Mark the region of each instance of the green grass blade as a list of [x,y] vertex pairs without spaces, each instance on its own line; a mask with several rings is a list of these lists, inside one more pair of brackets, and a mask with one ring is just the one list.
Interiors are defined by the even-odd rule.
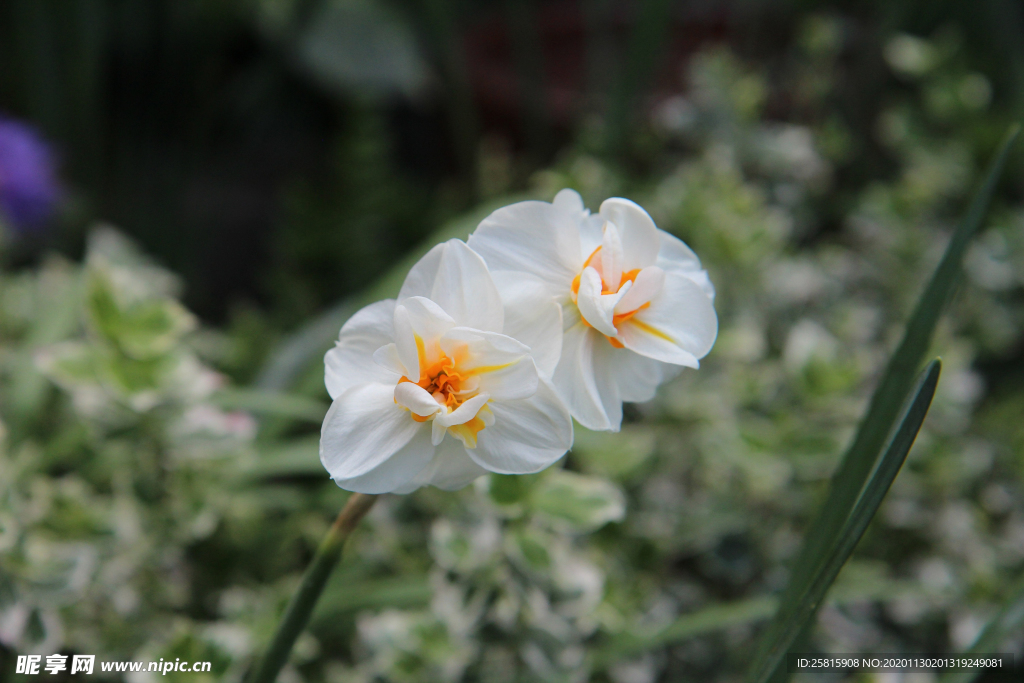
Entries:
[[337,338],[340,329],[350,316],[367,304],[397,295],[408,271],[421,257],[437,244],[452,238],[466,239],[481,221],[495,209],[531,197],[515,195],[496,199],[485,203],[464,215],[444,224],[409,254],[399,261],[368,289],[343,300],[286,338],[273,353],[262,369],[255,383],[262,390],[282,392],[292,388],[297,378],[314,362],[322,366],[323,356]]
[[969,242],[979,228],[1008,155],[1019,129],[1015,127],[1007,137],[990,168],[985,181],[947,247],[943,257],[911,316],[900,344],[892,356],[873,395],[867,412],[854,439],[832,479],[832,489],[819,517],[812,525],[796,566],[792,582],[799,585],[816,564],[810,560],[822,552],[844,521],[875,462],[877,454],[894,424],[897,414],[930,343],[937,322],[958,278],[963,257]]
[[315,423],[322,422],[328,408],[322,401],[302,396],[266,391],[246,389],[224,389],[215,393],[210,400],[214,405],[226,410],[240,410],[277,417],[283,417]]
[[770,679],[784,658],[787,650],[816,612],[829,589],[864,533],[903,464],[930,406],[940,374],[941,362],[936,359],[926,369],[912,400],[877,467],[869,479],[845,524],[837,535],[834,543],[796,598],[782,604],[772,628],[769,632],[772,636],[763,653],[752,669],[751,682],[762,683]]
[[[1010,597],[1000,610],[985,627],[972,646],[966,651],[966,655],[998,653],[1000,647],[1005,641],[1024,629],[1024,575],[1022,575],[1011,591]],[[946,673],[939,679],[939,683],[972,683],[984,670],[952,670]]]
[[365,580],[352,584],[332,581],[324,593],[315,610],[311,619],[314,628],[333,623],[346,615],[362,610],[391,608],[414,609],[426,607],[433,596],[433,590],[427,578],[416,576],[398,576],[389,578]]
[[245,475],[252,479],[268,479],[284,477],[315,477],[326,480],[327,474],[319,459],[319,434],[291,439],[260,450],[259,458],[245,470]]
[[291,389],[297,379],[314,358],[322,359],[323,355],[337,338],[340,328],[359,308],[359,303],[354,296],[339,302],[285,338],[272,353],[256,380],[254,385],[261,389],[271,391],[285,391]]
[[753,598],[709,606],[689,614],[682,615],[670,624],[654,632],[638,633],[629,632],[617,635],[594,651],[592,664],[594,668],[600,670],[619,660],[639,655],[659,647],[734,626],[762,621],[769,618],[776,610],[779,601],[773,596],[761,596]]
[[[780,600],[774,596],[760,596],[721,604],[715,604],[681,616],[666,626],[651,630],[628,631],[614,635],[594,650],[590,664],[597,670],[602,670],[618,661],[639,655],[654,649],[736,626],[755,623],[767,620],[776,612]],[[868,601],[887,601],[902,597],[925,595],[918,582],[899,580],[878,580],[851,586],[838,583],[828,595],[827,603],[839,605]]]
[[[971,239],[979,228],[1010,150],[1019,132],[1016,125],[1008,134],[989,169],[985,180],[949,243],[941,260],[909,320],[904,336],[885,369],[872,397],[867,411],[852,442],[833,476],[828,496],[811,525],[793,569],[793,574],[781,600],[783,605],[792,604],[805,589],[812,575],[820,566],[833,541],[845,523],[876,462],[880,451],[895,422],[901,406],[912,385],[915,373],[926,353],[939,317],[958,279],[964,254]],[[763,636],[756,661],[763,659],[768,644],[776,639],[780,621],[776,619]]]

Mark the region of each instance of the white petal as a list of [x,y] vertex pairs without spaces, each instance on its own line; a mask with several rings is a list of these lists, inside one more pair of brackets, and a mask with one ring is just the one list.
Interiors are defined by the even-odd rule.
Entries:
[[659,232],[654,222],[645,210],[630,200],[619,198],[609,198],[601,204],[600,215],[612,222],[618,227],[623,247],[623,261],[622,268],[626,271],[654,265],[657,259],[660,245]]
[[346,490],[370,494],[387,493],[402,489],[415,479],[429,464],[436,451],[430,440],[430,430],[423,425],[419,425],[420,428],[409,442],[391,456],[369,471],[359,476],[346,479],[335,479],[337,485]]
[[673,267],[688,271],[697,271],[702,269],[700,261],[696,254],[681,240],[668,232],[660,230],[658,232],[660,244],[658,258],[659,265],[665,264],[666,267]]
[[576,420],[589,429],[596,430],[607,430],[612,426],[600,396],[594,369],[594,344],[608,344],[607,339],[581,321],[564,331],[562,357],[552,377],[554,386]]
[[416,296],[404,300],[395,307],[395,338],[399,359],[411,374],[405,374],[411,379],[418,380],[423,367],[429,366],[440,357],[439,338],[454,326],[454,320],[435,303],[429,299]]
[[577,269],[581,269],[583,262],[598,248],[602,246],[603,236],[603,228],[607,220],[599,214],[595,214],[589,216],[580,222],[579,226],[581,247],[580,264]]
[[702,267],[699,259],[696,255],[683,241],[664,231],[659,230],[660,248],[658,256],[657,265],[667,271],[674,270],[679,270],[684,272],[702,288],[713,300],[715,295],[715,289],[709,278],[707,273]]
[[540,279],[556,296],[568,291],[572,280],[580,269],[580,241],[578,225],[581,218],[545,202],[527,201],[513,204],[497,210],[481,222],[469,239],[468,245],[483,257],[491,271],[508,270],[528,273]]
[[460,240],[453,239],[445,243],[438,266],[436,278],[429,298],[435,302],[460,325],[488,331],[501,332],[503,325],[503,309],[500,296],[482,257],[476,253]]
[[567,331],[578,324],[582,321],[582,317],[576,304],[570,301],[562,305],[562,311],[563,333]]
[[603,410],[608,420],[608,430],[616,432],[620,430],[623,416],[621,392],[615,378],[615,371],[614,364],[617,359],[614,353],[616,350],[607,339],[599,339],[594,343],[593,364],[593,372],[595,384]]
[[455,410],[447,414],[442,413],[437,416],[434,421],[445,428],[466,423],[474,418],[480,410],[490,400],[490,394],[482,393],[465,401]]
[[643,402],[651,400],[655,395],[658,385],[679,373],[680,367],[645,357],[627,349],[615,349],[609,344],[606,350],[598,346],[602,357],[597,361],[605,364],[609,369],[610,380],[615,383],[618,395],[623,402]]
[[694,368],[699,368],[699,360],[691,353],[681,348],[665,333],[652,326],[639,325],[635,318],[620,325],[619,341],[628,349],[644,356],[668,363]]
[[536,391],[538,372],[530,354],[530,348],[509,336],[460,327],[449,330],[439,343],[447,356],[455,361],[458,372],[463,376],[472,375],[479,379],[479,390],[499,400],[524,398]]
[[618,292],[614,294],[602,295],[602,286],[601,277],[594,268],[588,267],[582,273],[577,298],[577,305],[582,316],[590,325],[603,334],[613,337],[617,334],[613,321],[614,315],[614,309],[619,300],[629,291],[630,287],[625,286]]
[[320,450],[321,461],[334,480],[349,479],[363,475],[379,465],[407,444],[420,426],[407,411],[394,402],[394,386],[385,384],[369,384],[351,389],[335,399],[324,420],[321,433]]
[[570,188],[566,188],[559,191],[554,198],[552,202],[553,206],[567,213],[582,213],[586,211],[582,198],[578,192]]
[[657,266],[647,266],[638,273],[630,289],[618,302],[613,309],[615,314],[625,313],[636,310],[656,297],[663,288],[665,276],[664,271]]
[[698,285],[713,302],[714,300],[716,292],[713,284],[710,279],[708,272],[704,270],[687,272],[686,275]]
[[441,411],[441,407],[433,397],[424,389],[418,385],[411,382],[401,382],[394,388],[394,400],[401,406],[407,408],[413,413],[421,417],[429,417]]
[[711,299],[695,282],[679,272],[667,272],[662,292],[651,302],[651,306],[638,312],[634,317],[621,323],[619,327],[619,340],[629,349],[648,357],[669,363],[695,368],[699,366],[698,359],[706,355],[713,345],[717,334],[717,318]]
[[433,457],[430,462],[415,478],[394,491],[396,493],[408,493],[426,485],[432,485],[442,489],[451,491],[460,489],[487,472],[470,458],[466,450],[457,439],[449,439],[434,449]]
[[503,333],[527,345],[540,373],[549,379],[561,355],[562,333],[562,308],[538,280],[523,274],[502,271],[493,274],[494,280],[501,294],[505,309]]
[[549,382],[542,381],[535,394],[529,398],[514,401],[492,402],[489,407],[494,414],[494,424],[478,432],[476,448],[468,451],[470,457],[483,467],[493,472],[509,474],[523,474],[536,472],[546,468],[562,457],[572,444],[573,434],[571,416]]
[[608,290],[614,292],[618,291],[623,269],[623,248],[619,232],[614,223],[606,222],[603,232],[602,247],[600,254],[601,260],[601,275]]
[[391,343],[378,348],[373,354],[373,359],[376,364],[383,368],[400,377],[406,376],[407,370],[401,360],[395,343]]
[[425,340],[437,339],[449,329],[456,326],[455,320],[440,307],[436,302],[424,297],[411,297],[400,302],[399,306],[404,306],[407,310],[414,331]]
[[447,432],[447,427],[436,420],[431,421],[431,441],[434,447],[442,443]]
[[408,310],[405,306],[397,305],[394,311],[394,320],[396,352],[400,363],[405,369],[404,375],[409,378],[418,381],[420,376],[419,346],[423,343],[421,338],[417,343],[417,335],[412,325],[411,317]]
[[485,427],[491,427],[494,423],[494,414],[489,408],[485,410],[483,408],[476,416],[484,423]]
[[332,400],[354,386],[370,382],[398,381],[390,373],[371,362],[374,351],[394,340],[393,312],[395,305],[394,300],[384,300],[365,307],[354,314],[341,329],[336,346],[325,354],[325,383]]
[[417,261],[407,274],[397,298],[400,301],[415,296],[430,298],[436,281],[441,258],[445,248],[445,244],[438,244]]

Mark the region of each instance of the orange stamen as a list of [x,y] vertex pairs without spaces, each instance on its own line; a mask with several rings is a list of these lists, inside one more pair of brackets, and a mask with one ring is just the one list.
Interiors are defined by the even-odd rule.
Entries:
[[[462,402],[457,394],[462,390],[462,383],[467,378],[456,371],[454,363],[443,352],[438,359],[431,366],[424,367],[425,362],[421,362],[421,378],[415,383],[448,407],[452,409],[457,408]],[[406,376],[402,376],[398,382],[414,382]]]
[[613,316],[613,325],[617,328],[621,322],[631,319],[638,312],[649,307],[651,302],[646,302],[635,310],[619,314]]
[[[468,396],[459,396],[463,389],[463,383],[475,375],[501,369],[507,365],[478,367],[464,374],[457,371],[455,363],[443,353],[433,364],[426,366],[422,343],[417,339],[420,355],[421,377],[416,382],[405,376],[401,377],[398,383],[406,382],[415,383],[426,391],[451,411],[457,409]],[[466,423],[447,428],[457,434],[471,448],[476,446],[477,434],[487,426],[480,417],[475,417]],[[421,417],[410,411],[413,420],[420,423],[427,421],[431,416]]]
[[[578,294],[582,273],[590,264],[592,260],[596,257],[603,247],[598,247],[586,259],[580,272],[573,279],[571,283],[571,289],[574,299]],[[650,301],[631,311],[613,316],[613,325],[617,328],[621,322],[629,320],[639,311],[649,307]],[[625,282],[635,282],[641,269],[634,269],[623,272],[620,281],[620,289]],[[605,335],[611,345],[616,348],[624,348],[624,344],[616,339]],[[602,295],[615,293],[610,289],[609,290],[602,277]],[[593,327],[585,318],[581,318],[582,322],[589,327]]]
[[487,427],[485,423],[478,415],[465,423],[449,427],[447,429],[459,437],[467,448],[475,448],[477,444],[477,434]]

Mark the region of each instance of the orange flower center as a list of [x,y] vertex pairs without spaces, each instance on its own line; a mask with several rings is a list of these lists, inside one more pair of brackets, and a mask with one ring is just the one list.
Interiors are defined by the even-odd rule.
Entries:
[[[450,410],[455,410],[467,396],[461,396],[466,378],[457,372],[454,362],[442,352],[440,358],[431,365],[421,369],[421,375],[418,381],[414,382],[429,393],[440,405],[444,405]],[[412,418],[419,422],[423,422],[430,418],[419,416],[413,413]],[[405,376],[402,376],[398,383],[414,381]]]
[[[590,266],[591,262],[598,257],[603,247],[597,247],[586,259],[579,273],[575,276],[571,284],[573,300],[577,299],[583,270]],[[613,318],[613,325],[617,328],[620,323],[630,319],[639,311],[649,307],[650,303],[648,302],[631,311],[617,314]],[[619,289],[628,281],[634,282],[641,269],[633,269],[622,273]],[[610,290],[602,274],[602,295],[612,294],[619,290]],[[610,344],[616,348],[624,348],[623,344],[615,338],[605,335]],[[589,327],[593,327],[586,319],[581,317],[582,321]]]
[[[429,393],[440,405],[444,405],[450,411],[457,409],[464,401],[476,393],[468,384],[469,377],[459,373],[454,362],[443,353],[437,361],[425,368],[422,364],[425,360],[421,352],[421,377],[415,383]],[[450,426],[446,428],[468,448],[475,448],[477,443],[477,434],[488,426],[479,414],[463,424]],[[412,419],[422,424],[434,416],[420,416],[410,411]],[[406,376],[401,376],[399,382],[414,382]],[[480,412],[490,411],[485,405]]]

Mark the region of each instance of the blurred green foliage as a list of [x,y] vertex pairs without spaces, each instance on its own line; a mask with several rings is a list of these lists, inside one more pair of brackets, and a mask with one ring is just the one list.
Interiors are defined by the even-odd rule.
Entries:
[[[0,678],[18,653],[94,653],[101,659],[184,659],[213,661],[213,680],[239,681],[272,631],[307,562],[344,498],[318,463],[316,425],[325,408],[321,355],[366,291],[386,296],[417,241],[467,235],[484,207],[574,187],[593,209],[608,195],[629,196],[698,252],[718,289],[719,341],[699,372],[685,372],[648,404],[632,407],[620,434],[578,433],[563,467],[528,477],[490,477],[455,495],[429,490],[381,501],[354,539],[281,681],[650,682],[736,680],[748,667],[758,629],[771,616],[806,528],[883,365],[1008,121],[1019,113],[1022,61],[1004,48],[1013,21],[985,35],[986,18],[955,15],[951,24],[918,3],[805,13],[786,7],[759,27],[756,12],[739,3],[731,45],[709,40],[685,56],[683,73],[647,74],[673,47],[653,26],[676,5],[656,1],[622,43],[589,42],[591,65],[614,64],[586,95],[597,114],[573,122],[570,132],[524,104],[532,140],[489,125],[477,108],[457,19],[483,12],[482,3],[81,2],[66,20],[53,2],[8,0],[0,5],[0,59],[19,66],[0,75],[0,100],[65,144],[72,195],[58,228],[41,246],[4,240],[0,293]],[[967,251],[965,280],[933,339],[944,370],[926,425],[881,510],[826,601],[807,647],[828,652],[946,652],[966,649],[1004,602],[1024,565],[1024,208],[1019,150],[981,234]],[[534,78],[529,16],[514,18],[524,79]],[[184,301],[221,325],[202,324],[183,306],[181,280],[139,252],[154,252],[189,284]],[[429,99],[416,125],[401,126],[408,96]],[[1024,654],[1020,633],[1009,628],[991,648]],[[124,226],[146,249],[109,228],[91,226],[97,216]],[[590,27],[612,17],[612,3],[595,3]],[[782,23],[786,30],[764,49],[759,41]]]

